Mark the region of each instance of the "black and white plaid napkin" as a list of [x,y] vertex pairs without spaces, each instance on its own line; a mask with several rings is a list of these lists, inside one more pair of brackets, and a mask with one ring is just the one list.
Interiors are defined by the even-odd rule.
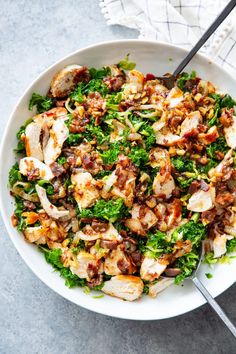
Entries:
[[[100,5],[103,13],[108,25],[117,24],[137,29],[140,33],[139,38],[146,39],[153,39],[168,42],[182,47],[187,49],[191,48],[204,31],[216,17],[228,1],[226,0],[100,0]],[[235,9],[223,23],[200,51],[205,54],[212,60],[217,62],[233,75],[236,75],[236,40]]]

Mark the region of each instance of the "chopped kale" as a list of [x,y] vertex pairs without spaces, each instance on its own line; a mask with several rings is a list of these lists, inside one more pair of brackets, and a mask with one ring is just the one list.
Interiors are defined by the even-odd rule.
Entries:
[[12,188],[14,184],[18,181],[22,181],[22,176],[19,170],[19,164],[16,162],[11,168],[9,172],[9,175],[8,180],[10,185]]
[[185,72],[183,72],[180,76],[177,81],[177,84],[180,89],[185,92],[185,91],[189,91],[188,90],[186,86],[186,83],[190,80],[192,80],[196,78],[196,73],[197,72],[193,71],[189,74]]
[[53,107],[53,100],[50,98],[39,94],[34,92],[32,95],[32,96],[29,103],[29,110],[32,110],[34,106],[36,106],[37,112],[40,113],[47,111]]
[[174,262],[174,267],[182,269],[180,274],[176,276],[175,281],[176,284],[180,284],[185,278],[191,276],[193,272],[197,267],[199,260],[199,255],[197,254],[198,253],[193,251],[189,253],[188,253],[177,259],[175,263]]
[[143,148],[139,146],[136,146],[131,148],[131,152],[128,155],[128,156],[137,167],[140,167],[147,164],[149,161],[149,156],[146,150]]
[[92,79],[103,79],[105,77],[110,75],[111,73],[111,69],[108,67],[104,67],[101,69],[90,68],[89,71],[90,74]]
[[136,63],[132,62],[129,61],[129,55],[131,54],[127,54],[126,57],[117,64],[118,68],[125,70],[132,70],[136,67]]
[[118,218],[122,218],[128,215],[128,209],[125,205],[123,199],[119,198],[115,200],[112,199],[107,201],[106,201],[102,199],[98,200],[95,205],[91,208],[89,209],[85,209],[81,211],[78,211],[78,216],[81,218],[88,218],[93,217],[101,219],[109,220],[111,222],[115,222]]
[[200,242],[206,237],[206,233],[207,229],[206,228],[202,223],[198,223],[193,220],[190,220],[190,221],[177,228],[173,233],[172,236],[172,241],[176,241],[180,239],[186,240],[190,240],[193,246],[194,245],[199,246]]
[[158,258],[161,254],[166,253],[171,253],[173,249],[172,250],[172,245],[171,243],[166,241],[166,234],[158,230],[153,234],[149,232],[148,237],[146,244],[147,245],[140,245],[141,250],[144,251],[145,255],[146,255],[152,258]]
[[179,172],[194,172],[195,168],[195,162],[190,159],[186,157],[180,156],[175,156],[171,158],[171,162],[175,169]]
[[61,249],[57,249],[49,250],[48,248],[40,246],[40,248],[44,253],[46,261],[53,266],[54,269],[60,272],[60,276],[64,278],[65,280],[65,285],[69,287],[70,288],[77,286],[85,286],[86,281],[85,280],[80,278],[75,274],[73,274],[69,268],[65,267],[61,261],[62,251]]

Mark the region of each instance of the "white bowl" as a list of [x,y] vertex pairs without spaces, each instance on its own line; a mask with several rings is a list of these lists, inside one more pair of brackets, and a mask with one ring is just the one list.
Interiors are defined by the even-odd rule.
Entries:
[[[50,81],[54,74],[68,64],[78,63],[89,67],[93,66],[98,68],[110,64],[116,63],[130,53],[131,60],[137,62],[137,68],[146,73],[163,74],[167,72],[172,72],[180,61],[185,56],[186,51],[178,47],[152,41],[130,40],[122,40],[98,44],[79,50],[54,64],[37,78],[21,97],[12,114],[7,125],[1,146],[0,155],[0,206],[4,222],[11,239],[20,254],[32,271],[47,285],[65,298],[87,309],[103,314],[120,318],[140,320],[154,320],[167,318],[179,315],[195,309],[206,302],[190,281],[185,281],[184,286],[172,286],[160,294],[154,299],[145,296],[138,301],[131,303],[107,296],[99,299],[93,298],[93,294],[89,295],[84,294],[81,288],[68,289],[64,284],[64,280],[46,263],[43,256],[34,245],[25,242],[23,236],[12,227],[10,218],[13,213],[14,207],[13,200],[10,196],[7,186],[8,172],[15,160],[13,150],[16,145],[16,133],[22,123],[33,114],[28,111],[28,102],[33,91],[45,94],[49,87]],[[216,296],[224,291],[236,281],[236,261],[230,264],[218,265],[209,270],[206,265],[202,265],[199,272],[199,277],[212,295]],[[197,55],[186,70],[196,70],[199,76],[216,84],[222,90],[236,97],[236,81],[217,65],[211,62],[205,57]],[[210,271],[214,275],[211,280],[207,279],[205,274]]]

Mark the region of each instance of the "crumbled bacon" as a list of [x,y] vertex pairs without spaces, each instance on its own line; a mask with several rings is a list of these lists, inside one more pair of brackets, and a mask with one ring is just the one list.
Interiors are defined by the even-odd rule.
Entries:
[[54,163],[51,163],[49,167],[51,168],[52,172],[53,173],[55,177],[59,177],[60,176],[64,173],[66,172],[65,168],[61,165],[56,162],[52,162]]
[[132,274],[136,271],[136,267],[133,264],[133,263],[129,257],[127,257],[125,258],[119,259],[117,262],[117,266],[123,274]]
[[98,233],[102,233],[107,231],[109,227],[109,224],[108,223],[100,222],[96,220],[94,221],[92,221],[92,225],[91,225],[94,231]]
[[86,129],[86,127],[89,122],[89,118],[88,118],[86,113],[84,113],[83,117],[81,117],[75,113],[73,113],[73,118],[71,123],[70,124],[69,129],[70,133],[83,133]]
[[111,91],[119,91],[124,83],[125,83],[125,79],[124,75],[119,75],[117,76],[109,76],[103,79],[103,82],[108,86]]
[[106,248],[111,250],[115,250],[116,249],[118,245],[118,241],[106,240],[101,240],[100,245],[102,248]]
[[230,127],[232,125],[233,121],[233,116],[234,110],[233,108],[228,110],[229,109],[223,108],[221,112],[221,115],[219,119],[220,123],[225,127]]
[[216,216],[216,212],[217,212],[215,208],[210,210],[209,210],[201,213],[201,220],[204,222],[209,223],[213,222]]
[[230,192],[226,191],[221,191],[223,192],[219,192],[216,196],[216,200],[215,198],[216,203],[223,207],[226,207],[233,203],[234,199],[234,197]]
[[189,187],[188,193],[189,192],[191,194],[193,194],[199,190],[200,189],[200,185],[201,185],[200,181],[194,180],[196,181],[193,181]]

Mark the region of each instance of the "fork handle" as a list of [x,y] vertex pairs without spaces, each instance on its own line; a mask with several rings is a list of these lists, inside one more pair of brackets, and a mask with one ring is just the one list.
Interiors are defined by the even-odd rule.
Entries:
[[205,298],[208,302],[210,305],[218,315],[228,328],[235,338],[236,338],[236,328],[232,322],[229,319],[223,310],[211,295],[198,278],[194,277],[192,280],[197,288]]
[[205,43],[223,21],[233,9],[236,5],[236,0],[231,0],[226,6],[220,14],[210,26],[199,40],[188,54],[182,61],[172,75],[176,76],[182,72],[182,71],[186,66],[192,58]]

